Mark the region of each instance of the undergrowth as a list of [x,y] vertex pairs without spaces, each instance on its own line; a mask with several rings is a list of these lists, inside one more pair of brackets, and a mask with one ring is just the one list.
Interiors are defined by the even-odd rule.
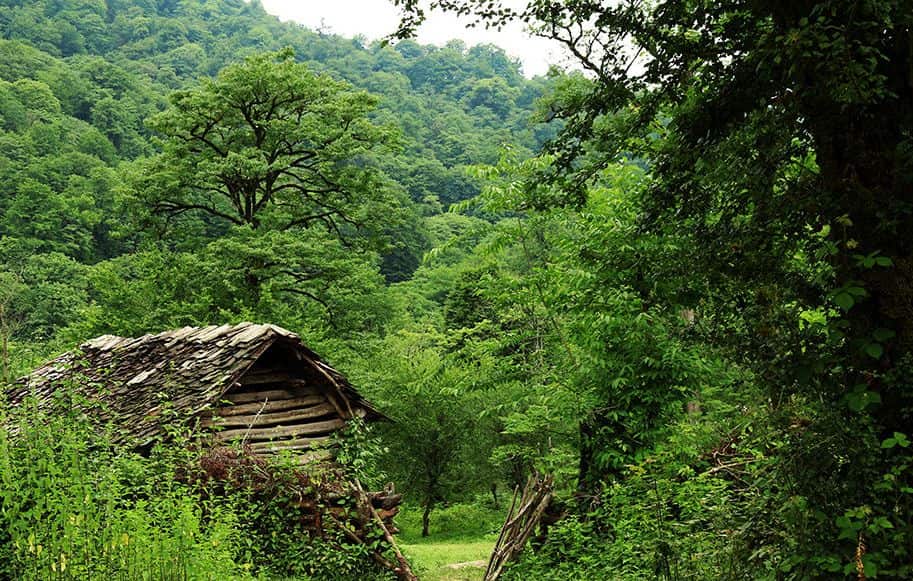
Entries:
[[30,401],[15,407],[0,404],[0,468],[0,579],[44,580],[49,579],[304,579],[390,579],[390,573],[373,564],[368,546],[346,542],[343,531],[329,527],[321,537],[307,531],[295,489],[283,486],[297,473],[281,466],[256,466],[257,474],[267,474],[274,487],[266,489],[232,480],[213,478],[204,461],[204,452],[174,429],[145,456],[116,445],[114,429],[99,422],[104,410],[69,393],[60,394],[51,411]]

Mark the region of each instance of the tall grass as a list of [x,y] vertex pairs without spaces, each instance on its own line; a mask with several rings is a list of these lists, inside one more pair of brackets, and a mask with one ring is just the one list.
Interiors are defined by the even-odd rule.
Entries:
[[94,414],[69,399],[61,398],[54,413],[45,413],[32,403],[12,409],[0,405],[0,423],[8,429],[0,430],[0,579],[237,579],[249,577],[250,566],[237,562],[236,516],[216,503],[205,504],[191,488],[174,478],[176,463],[161,452],[148,459],[112,446],[110,435],[93,420]]

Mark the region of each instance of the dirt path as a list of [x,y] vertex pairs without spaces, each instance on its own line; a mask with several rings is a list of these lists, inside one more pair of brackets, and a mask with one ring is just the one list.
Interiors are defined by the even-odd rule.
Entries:
[[445,565],[446,568],[456,570],[468,568],[484,568],[487,564],[487,560],[477,560],[473,561],[468,561],[464,562]]

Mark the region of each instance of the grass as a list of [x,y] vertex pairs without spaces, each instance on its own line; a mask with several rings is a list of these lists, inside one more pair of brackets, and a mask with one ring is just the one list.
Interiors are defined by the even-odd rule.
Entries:
[[430,537],[421,538],[421,509],[416,506],[404,505],[396,520],[401,532],[398,536],[400,546],[422,581],[480,581],[483,577],[488,558],[494,545],[503,516],[502,509],[488,506],[482,503],[453,504],[436,510],[431,515]]
[[[417,573],[423,581],[478,581],[482,579],[487,561],[495,541],[495,537],[491,538],[456,540],[437,542],[431,539],[420,543],[400,545],[402,549],[415,568]],[[475,565],[468,565],[474,562],[480,562]]]

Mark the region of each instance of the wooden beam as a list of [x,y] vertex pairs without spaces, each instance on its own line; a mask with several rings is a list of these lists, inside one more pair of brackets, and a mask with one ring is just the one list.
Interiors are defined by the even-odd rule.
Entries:
[[202,427],[211,427],[215,426],[228,427],[263,426],[271,425],[296,423],[305,420],[317,418],[336,413],[336,409],[331,403],[324,401],[324,403],[290,410],[268,413],[265,410],[261,413],[206,419],[202,421]]
[[274,452],[284,450],[304,450],[327,445],[332,439],[328,437],[302,438],[251,443],[250,448],[255,453],[263,453]]
[[336,410],[339,416],[346,419],[350,419],[343,410],[334,394],[327,390],[326,394],[327,398]]
[[285,389],[268,390],[240,393],[228,393],[222,398],[233,403],[264,402],[264,400],[272,401],[294,399],[300,395],[296,392]]
[[315,450],[302,454],[300,454],[295,457],[295,461],[300,465],[331,459],[333,457],[333,453],[329,450]]
[[324,376],[335,389],[336,393],[343,401],[346,405],[349,414],[339,414],[343,417],[350,419],[354,417],[354,414],[348,397],[345,396],[341,387],[335,379],[329,372],[325,370],[323,365],[319,362],[312,359],[300,351],[300,353],[308,363],[322,375]]
[[326,398],[322,395],[307,395],[309,396],[283,400],[267,400],[265,405],[260,401],[246,404],[228,405],[213,410],[212,416],[226,417],[242,415],[259,412],[262,407],[263,413],[287,410],[299,407],[305,407],[325,402]]
[[268,428],[251,429],[245,428],[216,432],[216,438],[221,441],[238,440],[245,439],[251,441],[259,441],[292,436],[329,433],[345,426],[345,421],[339,418],[330,420],[287,426],[279,426]]
[[249,372],[240,378],[240,383],[245,386],[250,385],[256,385],[270,383],[283,383],[295,380],[303,382],[302,378],[296,378],[286,370],[270,370],[262,372]]

